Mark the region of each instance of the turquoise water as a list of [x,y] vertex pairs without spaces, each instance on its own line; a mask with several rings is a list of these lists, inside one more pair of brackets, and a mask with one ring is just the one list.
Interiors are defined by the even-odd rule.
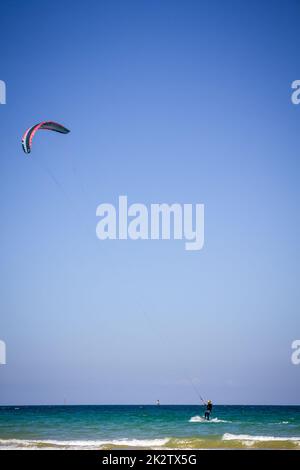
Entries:
[[99,449],[122,448],[285,448],[300,449],[300,406],[215,406],[211,422],[203,421],[203,407],[183,405],[177,406],[162,406],[52,406],[0,407],[0,449],[15,448],[86,448]]

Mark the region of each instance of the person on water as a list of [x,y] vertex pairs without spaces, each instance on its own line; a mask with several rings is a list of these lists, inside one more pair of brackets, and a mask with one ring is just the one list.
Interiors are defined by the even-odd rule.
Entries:
[[212,406],[212,402],[211,400],[207,400],[209,401],[205,402],[206,410],[205,409],[205,414],[204,416],[206,420],[209,420],[210,419],[210,415],[212,411],[213,405]]

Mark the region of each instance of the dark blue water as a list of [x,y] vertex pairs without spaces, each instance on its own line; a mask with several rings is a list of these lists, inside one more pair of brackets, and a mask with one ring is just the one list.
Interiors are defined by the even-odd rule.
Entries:
[[203,421],[203,408],[196,406],[160,406],[54,406],[0,407],[0,448],[45,448],[93,448],[98,449],[119,447],[123,448],[130,447],[156,448],[163,447],[199,448],[216,447],[234,448],[241,447],[261,447],[300,448],[300,406],[215,406],[211,422]]

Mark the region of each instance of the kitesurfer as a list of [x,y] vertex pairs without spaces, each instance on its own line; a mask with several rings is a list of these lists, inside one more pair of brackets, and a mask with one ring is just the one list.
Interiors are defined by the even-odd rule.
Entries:
[[212,406],[212,402],[213,401],[209,400],[208,401],[204,403],[206,407],[205,414],[204,416],[206,420],[209,420],[210,419],[210,415],[212,411],[213,405]]

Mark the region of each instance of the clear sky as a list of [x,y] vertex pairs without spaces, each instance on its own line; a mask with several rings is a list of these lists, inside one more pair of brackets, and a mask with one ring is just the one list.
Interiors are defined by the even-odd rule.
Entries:
[[[156,1],[56,1],[47,2],[7,0],[1,3],[0,50],[0,78],[7,84],[7,105],[0,105],[0,257],[0,338],[7,343],[7,366],[0,366],[0,404],[6,404],[95,403],[152,403],[159,397],[162,403],[196,403],[198,398],[186,377],[193,378],[201,394],[219,403],[287,404],[299,403],[300,367],[291,365],[291,342],[300,337],[299,254],[299,148],[300,108],[291,103],[291,81],[300,79],[299,42],[300,1]],[[126,194],[130,203],[205,203],[205,246],[201,252],[186,252],[182,241],[99,241],[96,236],[96,206],[104,201],[116,204],[119,195]],[[36,137],[30,158],[23,153],[20,142],[24,129],[43,120],[57,120],[73,131],[67,136],[42,131]]]

